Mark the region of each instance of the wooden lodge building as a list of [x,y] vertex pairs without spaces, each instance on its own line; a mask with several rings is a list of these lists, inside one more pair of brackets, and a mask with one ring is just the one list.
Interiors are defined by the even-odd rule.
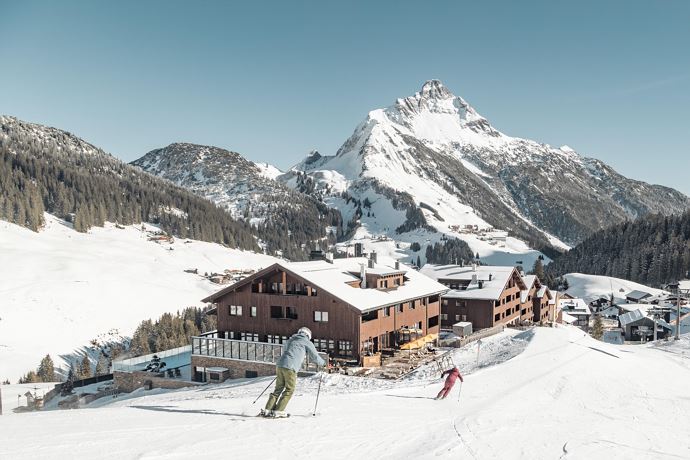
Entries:
[[453,324],[466,321],[471,322],[474,330],[492,327],[501,324],[516,324],[536,323],[552,320],[555,307],[551,294],[547,287],[542,285],[536,276],[522,276],[516,268],[508,266],[468,266],[427,264],[421,269],[421,273],[436,280],[450,289],[442,298],[442,307],[441,324],[443,328],[451,328]]
[[353,361],[385,349],[395,348],[408,341],[440,330],[440,295],[448,290],[445,286],[422,274],[396,262],[391,265],[376,263],[375,259],[349,258],[291,263],[283,262],[276,263],[204,299],[216,305],[218,337],[253,342],[282,343],[304,325],[312,330],[312,339],[318,350],[326,352],[331,356]]

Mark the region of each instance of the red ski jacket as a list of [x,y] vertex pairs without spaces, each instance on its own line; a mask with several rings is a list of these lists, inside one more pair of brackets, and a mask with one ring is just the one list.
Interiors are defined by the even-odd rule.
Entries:
[[454,382],[459,378],[461,382],[464,382],[463,378],[459,371],[457,367],[455,367],[444,372],[441,377],[444,377],[447,373],[448,375],[446,381],[455,383]]

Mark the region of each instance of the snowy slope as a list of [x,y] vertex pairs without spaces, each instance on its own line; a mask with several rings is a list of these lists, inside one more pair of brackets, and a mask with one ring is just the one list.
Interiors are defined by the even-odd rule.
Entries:
[[577,298],[585,298],[599,296],[609,296],[613,291],[614,297],[623,297],[630,292],[636,290],[647,292],[653,295],[661,294],[664,291],[656,289],[634,282],[622,279],[612,277],[574,273],[564,275],[569,285],[567,293]]
[[116,328],[122,335],[130,335],[141,320],[157,317],[164,312],[174,312],[187,306],[201,306],[200,299],[220,288],[212,283],[199,276],[183,272],[187,268],[198,268],[201,274],[231,268],[255,268],[268,266],[276,260],[272,257],[226,248],[220,245],[196,241],[188,243],[178,239],[171,245],[160,245],[150,241],[136,228],[118,229],[107,223],[105,228],[94,228],[86,234],[76,232],[63,222],[46,213],[46,229],[37,233],[0,220],[0,360],[0,381],[9,378],[14,382],[27,371],[36,367],[43,356],[49,352],[60,366],[56,355],[69,353],[100,335]]
[[[272,379],[266,378],[164,393],[140,393],[122,401],[102,400],[99,408],[39,413],[0,418],[0,432],[7,436],[0,446],[0,457],[13,459],[92,458],[96,449],[99,459],[159,458],[164,459],[197,457],[278,459],[317,458],[340,459],[366,458],[575,459],[677,459],[690,457],[686,434],[690,426],[690,402],[685,384],[690,377],[689,358],[643,346],[615,346],[595,341],[576,328],[538,328],[525,350],[524,341],[507,338],[489,339],[478,357],[484,366],[475,367],[476,346],[457,351],[456,359],[465,373],[465,383],[442,402],[431,399],[442,386],[436,371],[429,370],[404,381],[392,382],[371,381],[357,377],[327,376],[322,387],[317,417],[312,417],[318,377],[299,380],[296,394],[289,407],[294,416],[286,420],[269,420],[252,417],[260,405],[251,403]],[[499,365],[492,365],[524,350],[521,354]]]
[[[690,199],[677,191],[626,179],[598,160],[584,158],[567,146],[556,148],[529,140],[512,137],[501,133],[464,100],[454,95],[437,80],[430,80],[413,96],[399,99],[389,108],[372,110],[334,156],[325,156],[315,151],[279,178],[295,188],[304,173],[316,182],[315,193],[339,208],[343,214],[348,213],[335,198],[344,191],[359,199],[394,201],[401,193],[409,194],[413,206],[422,209],[426,222],[440,231],[448,232],[451,225],[475,225],[503,229],[534,247],[566,248],[603,225],[650,212],[673,212],[690,207]],[[394,221],[368,215],[362,217],[362,226],[394,229],[405,221],[405,212]],[[482,247],[470,239],[469,244],[483,256],[521,251],[520,247]],[[409,203],[399,203],[398,210],[410,209]]]

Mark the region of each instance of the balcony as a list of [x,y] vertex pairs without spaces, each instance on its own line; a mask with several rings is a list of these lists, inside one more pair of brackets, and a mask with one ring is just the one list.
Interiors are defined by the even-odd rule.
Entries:
[[[192,355],[205,356],[236,360],[276,364],[282,353],[283,345],[281,344],[262,342],[254,342],[238,340],[207,337],[192,337]],[[307,372],[317,372],[318,368],[315,363],[309,361],[308,355],[302,367],[302,371]],[[325,360],[329,359],[326,353],[318,353]]]

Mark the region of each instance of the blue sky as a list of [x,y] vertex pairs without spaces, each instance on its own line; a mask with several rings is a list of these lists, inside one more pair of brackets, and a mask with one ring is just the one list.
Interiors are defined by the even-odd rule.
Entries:
[[584,155],[602,159],[627,176],[675,187],[690,195],[690,2],[680,0],[659,2],[629,1],[383,2],[254,2],[96,1],[41,2],[0,0],[0,113],[69,130],[128,162],[153,149],[179,140],[214,145],[237,151],[254,160],[289,168],[313,148],[333,154],[370,110],[392,104],[396,98],[414,94],[427,79],[440,79],[503,132],[556,145],[568,144]]

